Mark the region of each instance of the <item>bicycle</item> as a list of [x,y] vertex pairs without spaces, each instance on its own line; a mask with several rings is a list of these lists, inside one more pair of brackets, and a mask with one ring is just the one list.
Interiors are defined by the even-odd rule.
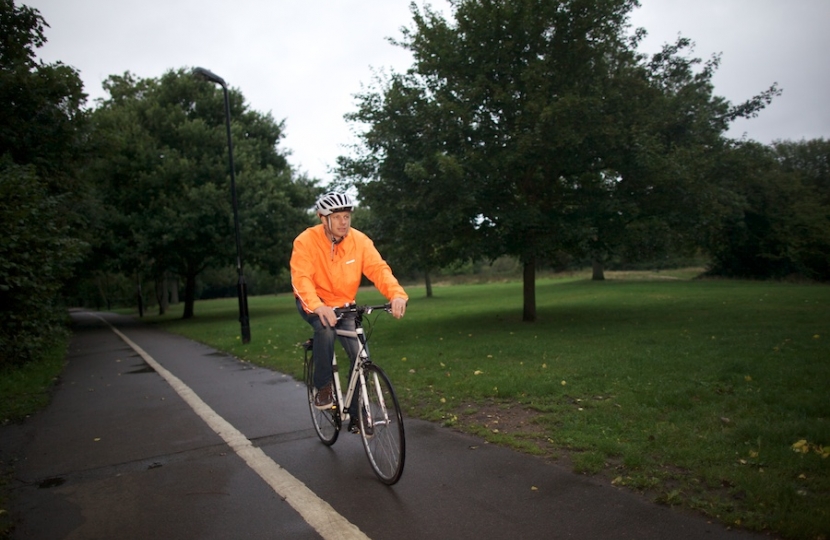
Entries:
[[339,321],[344,315],[355,314],[355,331],[336,329],[337,335],[357,339],[359,343],[359,352],[349,377],[346,395],[343,395],[336,355],[332,359],[334,390],[334,403],[331,409],[318,410],[313,403],[316,392],[314,385],[313,338],[305,342],[304,377],[307,388],[308,402],[315,431],[322,442],[329,447],[335,443],[345,421],[351,420],[347,408],[355,392],[359,392],[359,404],[358,425],[364,449],[373,471],[384,484],[391,485],[399,480],[403,471],[405,458],[405,439],[402,413],[394,390],[385,372],[371,361],[367,345],[368,338],[364,332],[363,317],[377,310],[382,310],[391,313],[391,305],[361,306],[354,305],[334,309]]

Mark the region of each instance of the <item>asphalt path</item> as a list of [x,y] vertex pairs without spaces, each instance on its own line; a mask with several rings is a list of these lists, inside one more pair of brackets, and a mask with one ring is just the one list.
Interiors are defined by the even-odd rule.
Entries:
[[66,367],[49,406],[23,424],[0,428],[0,447],[4,461],[17,458],[11,496],[15,539],[346,539],[403,540],[429,538],[446,539],[734,539],[769,538],[724,527],[696,514],[650,503],[637,495],[549,463],[427,422],[406,418],[406,465],[401,481],[392,487],[380,483],[371,471],[358,436],[344,432],[332,448],[321,444],[312,429],[303,386],[287,375],[254,366],[191,340],[162,331],[133,318],[106,313],[72,312],[73,334]]

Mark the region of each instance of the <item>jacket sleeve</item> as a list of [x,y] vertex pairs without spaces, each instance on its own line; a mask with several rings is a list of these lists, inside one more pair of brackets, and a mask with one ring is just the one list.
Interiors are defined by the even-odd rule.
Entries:
[[309,313],[324,304],[317,295],[313,277],[314,273],[314,259],[310,248],[309,241],[304,235],[300,235],[294,241],[290,263],[290,267],[292,286],[295,295],[300,301],[305,310]]
[[388,300],[396,298],[402,298],[408,301],[408,296],[393,274],[390,267],[382,257],[375,247],[372,241],[368,237],[364,237],[363,247],[364,253],[363,273]]

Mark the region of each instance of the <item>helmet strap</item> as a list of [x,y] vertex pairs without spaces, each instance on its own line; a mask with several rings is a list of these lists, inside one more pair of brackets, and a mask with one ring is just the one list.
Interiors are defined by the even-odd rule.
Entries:
[[328,234],[330,237],[333,246],[339,244],[345,239],[345,235],[341,237],[336,237],[332,231],[331,222],[331,215],[327,215],[329,216],[325,216],[327,223]]

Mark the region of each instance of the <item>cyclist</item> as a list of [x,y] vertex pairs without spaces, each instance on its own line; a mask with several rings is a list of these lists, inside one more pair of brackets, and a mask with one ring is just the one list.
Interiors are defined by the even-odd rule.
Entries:
[[[314,329],[314,342],[312,351],[314,366],[314,385],[317,390],[313,405],[320,410],[332,407],[334,403],[331,360],[334,352],[335,328],[354,331],[355,323],[353,317],[343,317],[338,321],[333,308],[354,304],[361,280],[364,274],[391,303],[391,314],[398,319],[404,316],[408,296],[367,235],[351,227],[351,214],[355,203],[346,193],[328,192],[316,201],[316,212],[321,223],[302,232],[294,241],[290,264],[292,285],[299,313]],[[340,336],[340,340],[352,363],[357,359],[359,345],[357,339]],[[357,392],[355,396],[348,408],[350,415],[350,430],[355,431]]]

